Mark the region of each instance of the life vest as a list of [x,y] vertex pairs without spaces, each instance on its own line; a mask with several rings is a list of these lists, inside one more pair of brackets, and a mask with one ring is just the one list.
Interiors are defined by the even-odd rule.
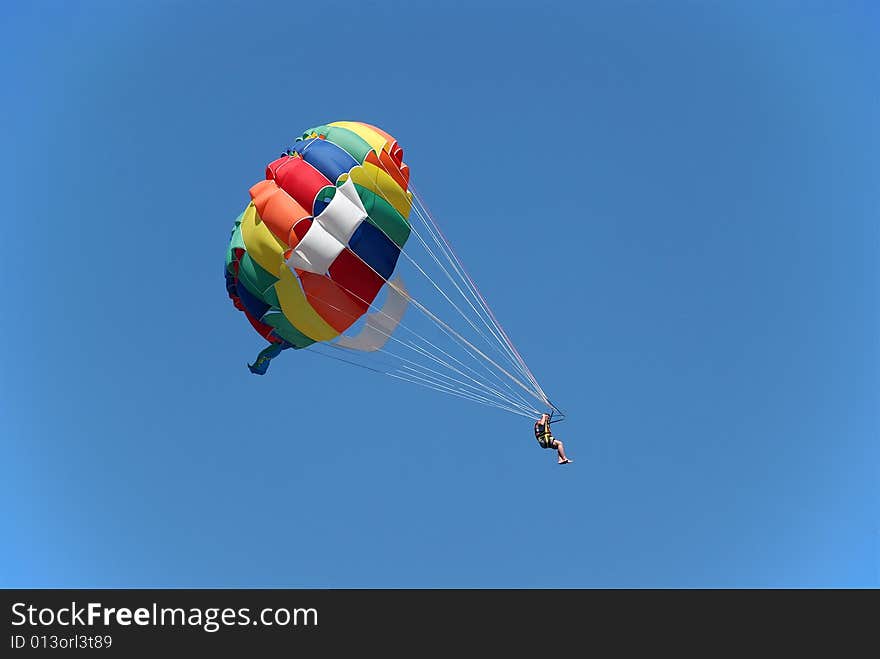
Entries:
[[542,424],[536,421],[534,429],[536,438],[539,442],[543,442],[548,440],[551,436],[550,423]]

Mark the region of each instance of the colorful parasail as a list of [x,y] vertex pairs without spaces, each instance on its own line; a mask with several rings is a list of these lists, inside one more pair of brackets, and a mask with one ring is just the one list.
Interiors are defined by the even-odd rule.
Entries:
[[[249,367],[252,373],[264,375],[272,359],[287,349],[302,350],[330,357],[427,388],[532,418],[543,409],[556,410],[510,339],[418,194],[411,189],[410,172],[398,141],[379,127],[357,121],[338,121],[306,130],[285,153],[267,165],[264,178],[250,188],[250,202],[234,223],[226,254],[225,274],[227,295],[268,344]],[[400,275],[401,255],[412,269],[407,275],[429,283],[424,294],[439,294],[430,305],[420,290],[414,293]],[[409,307],[421,314],[403,320]]]
[[[361,122],[339,121],[307,130],[285,154],[267,165],[265,179],[250,188],[251,201],[235,222],[226,255],[226,289],[236,308],[242,311],[254,329],[270,343],[249,368],[255,373],[264,374],[271,359],[286,348],[302,349],[316,342],[336,340],[336,344],[354,350],[376,350],[386,341],[406,307],[406,290],[401,279],[391,279],[401,251],[410,235],[409,216],[413,195],[408,191],[409,169],[403,160],[403,150],[392,136],[376,127]],[[340,336],[367,313],[384,285],[391,290],[382,308],[355,336]]]

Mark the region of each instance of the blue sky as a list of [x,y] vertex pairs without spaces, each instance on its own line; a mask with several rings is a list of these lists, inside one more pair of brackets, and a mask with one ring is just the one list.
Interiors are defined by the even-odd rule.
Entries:
[[[427,3],[316,3],[36,2],[2,9],[3,80],[6,309],[1,322],[0,586],[47,587],[876,587],[880,582],[878,370],[878,226],[880,14],[873,3]],[[575,463],[562,467],[536,446],[529,421],[314,357],[286,352],[261,379],[244,366],[263,345],[226,298],[221,271],[229,228],[267,164],[305,128],[341,118],[381,125],[401,141],[416,184],[545,389],[570,415],[557,429]]]

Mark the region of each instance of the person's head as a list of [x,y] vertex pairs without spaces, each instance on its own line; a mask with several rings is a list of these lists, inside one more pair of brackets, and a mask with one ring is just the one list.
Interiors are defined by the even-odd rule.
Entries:
[[545,423],[549,420],[549,416],[547,413],[543,413],[541,416],[540,421],[541,423]]

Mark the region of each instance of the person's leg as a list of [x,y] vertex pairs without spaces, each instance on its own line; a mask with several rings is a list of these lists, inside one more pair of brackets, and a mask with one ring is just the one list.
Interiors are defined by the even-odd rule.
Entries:
[[563,442],[557,439],[555,442],[556,447],[559,458],[558,461],[561,465],[567,462],[571,462],[571,460],[567,458],[564,451],[564,447]]

